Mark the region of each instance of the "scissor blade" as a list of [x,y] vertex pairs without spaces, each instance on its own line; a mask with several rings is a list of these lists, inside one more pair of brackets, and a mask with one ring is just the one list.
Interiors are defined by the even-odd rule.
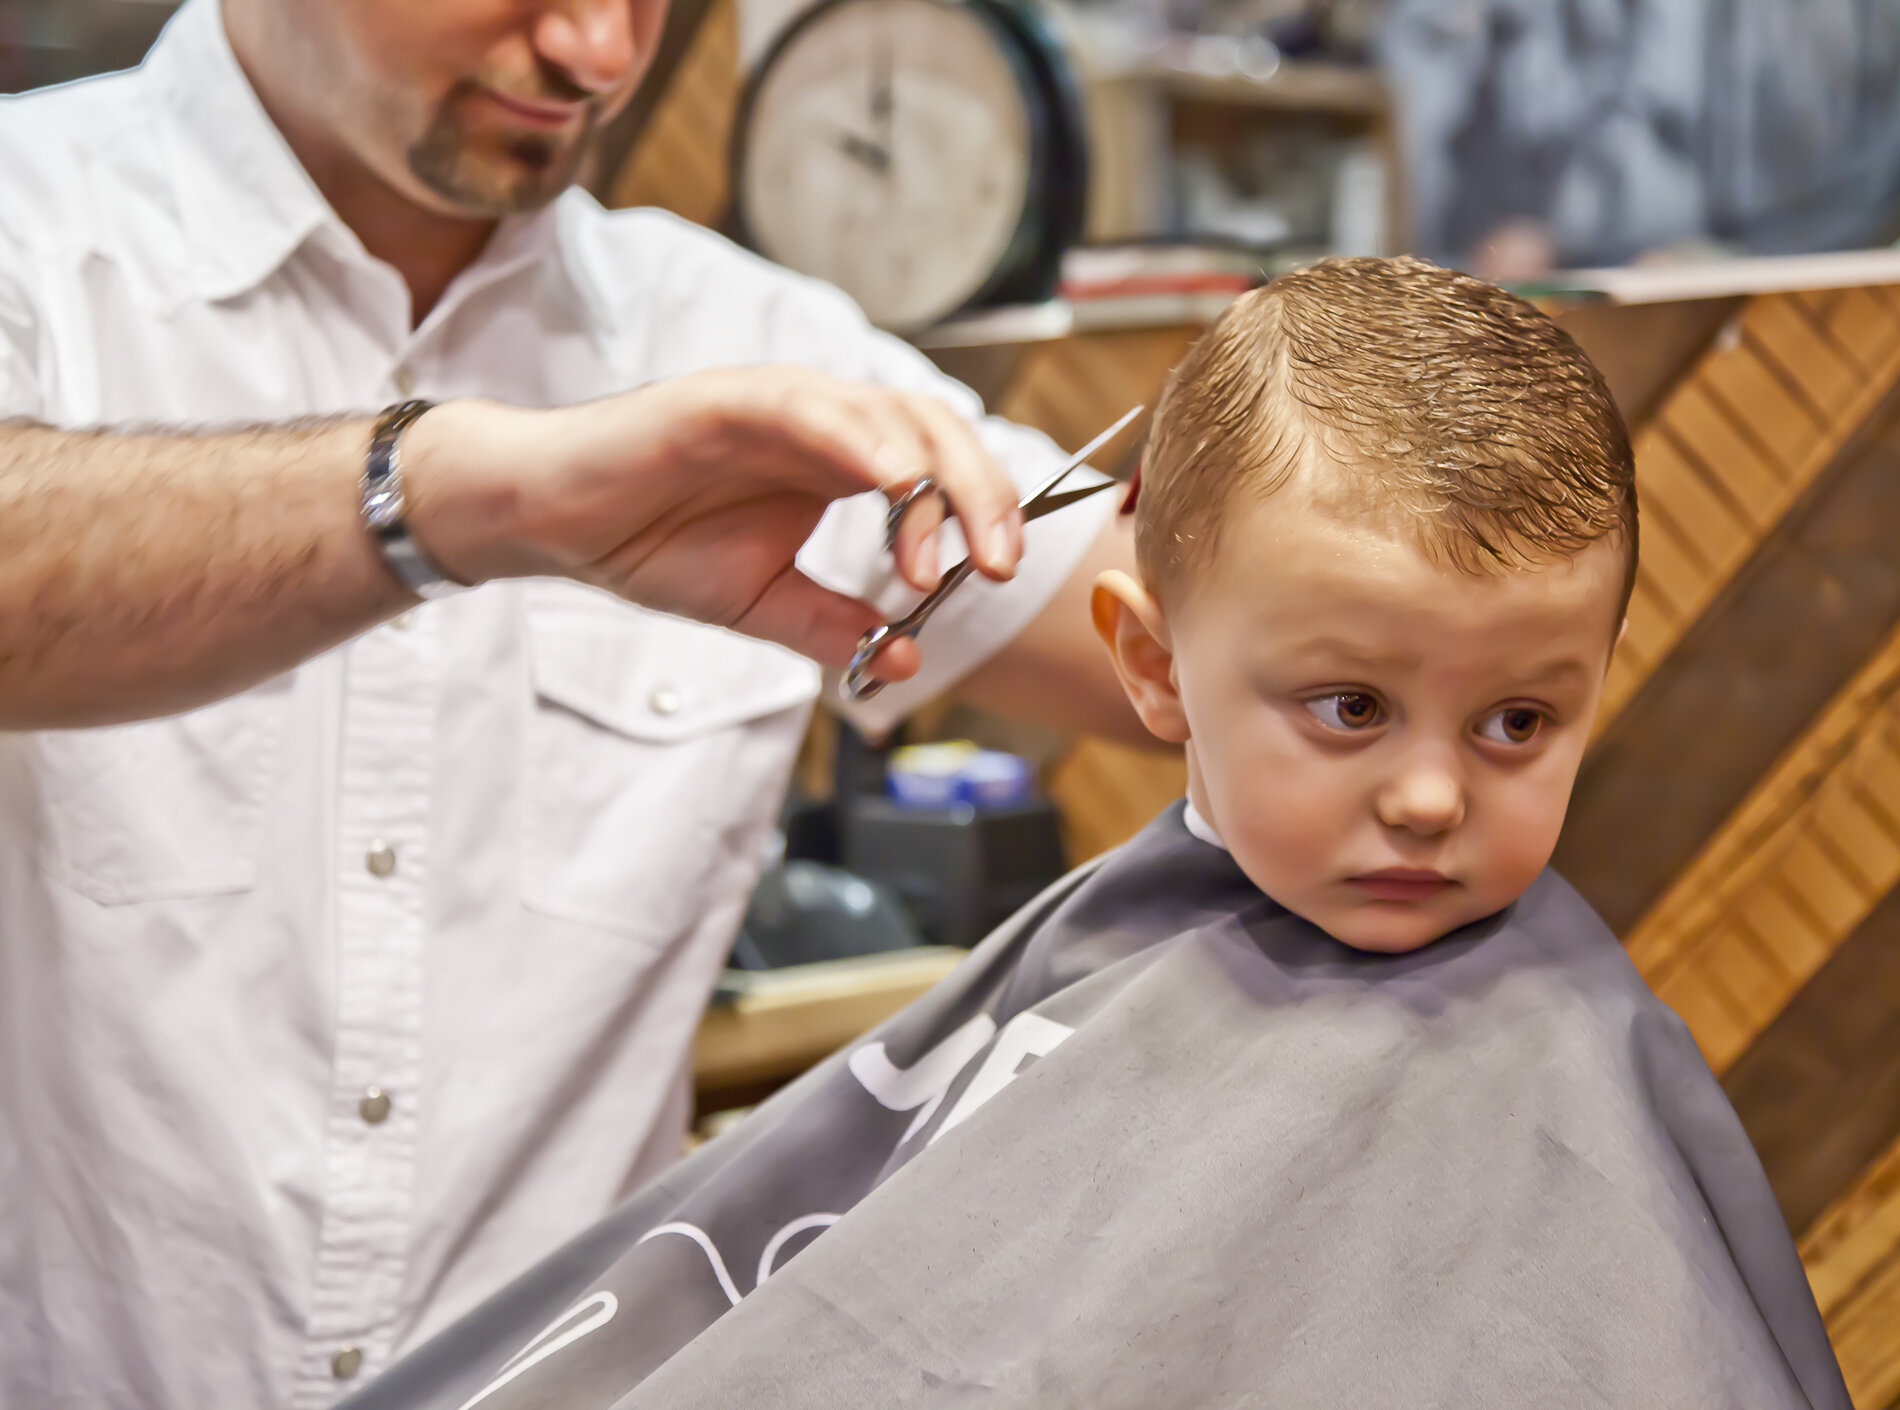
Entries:
[[1032,522],[1049,514],[1109,489],[1125,488],[1120,481],[1105,480],[1096,484],[1056,494],[1044,494],[1022,508],[1024,522]]
[[1143,404],[1137,404],[1080,450],[1058,471],[1032,493],[1020,502],[1019,507],[1026,510],[1047,495],[1069,475],[1087,461],[1089,457],[1111,440],[1144,410]]

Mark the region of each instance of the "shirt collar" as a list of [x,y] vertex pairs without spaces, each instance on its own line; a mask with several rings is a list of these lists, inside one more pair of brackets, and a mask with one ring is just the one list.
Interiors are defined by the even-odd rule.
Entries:
[[172,120],[167,144],[198,294],[212,300],[233,297],[261,284],[316,230],[327,223],[341,225],[264,110],[229,45],[218,0],[185,0],[152,49],[145,66]]
[[[218,0],[185,0],[152,50],[145,66],[173,120],[168,143],[197,294],[212,301],[236,297],[261,285],[318,231],[359,260],[370,259],[358,240],[333,211],[266,112],[231,49]],[[557,218],[553,202],[547,209],[503,221],[477,264],[459,278],[446,305],[539,259],[555,245]]]
[[1186,802],[1183,817],[1183,822],[1188,832],[1197,839],[1224,851],[1228,850],[1218,834],[1207,820],[1198,810],[1190,797]]

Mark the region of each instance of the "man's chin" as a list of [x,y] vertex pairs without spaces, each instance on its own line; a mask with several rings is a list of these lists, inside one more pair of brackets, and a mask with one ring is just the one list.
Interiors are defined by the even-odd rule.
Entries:
[[541,210],[572,185],[579,174],[589,143],[579,139],[557,146],[536,136],[519,139],[500,152],[466,153],[450,164],[435,160],[433,153],[411,152],[409,174],[428,196],[428,204],[441,213],[475,219],[494,219]]

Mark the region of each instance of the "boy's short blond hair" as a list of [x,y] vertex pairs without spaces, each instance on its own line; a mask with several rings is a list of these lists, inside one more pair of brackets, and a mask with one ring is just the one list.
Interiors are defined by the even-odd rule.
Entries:
[[1224,514],[1241,492],[1265,497],[1302,473],[1326,467],[1308,486],[1326,504],[1408,529],[1432,556],[1471,572],[1559,560],[1611,535],[1628,545],[1625,606],[1637,556],[1637,507],[1629,434],[1598,370],[1565,331],[1526,301],[1485,282],[1411,257],[1334,259],[1276,279],[1238,300],[1175,367],[1161,399],[1144,459],[1136,516],[1138,564],[1152,592],[1163,593],[1214,552]]

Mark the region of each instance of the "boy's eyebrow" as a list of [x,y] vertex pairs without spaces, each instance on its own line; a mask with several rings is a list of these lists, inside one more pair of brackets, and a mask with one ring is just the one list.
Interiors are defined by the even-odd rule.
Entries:
[[1320,655],[1351,660],[1355,663],[1368,666],[1410,666],[1418,664],[1422,659],[1422,653],[1411,651],[1384,651],[1369,649],[1362,645],[1337,636],[1315,636],[1296,642],[1291,649],[1294,653],[1305,655]]
[[[1291,652],[1300,655],[1322,655],[1367,667],[1411,667],[1422,662],[1423,653],[1415,651],[1379,651],[1337,636],[1315,636],[1295,643]],[[1514,673],[1514,682],[1521,685],[1570,685],[1589,681],[1595,672],[1589,663],[1575,656],[1569,656],[1542,663],[1520,673]]]

